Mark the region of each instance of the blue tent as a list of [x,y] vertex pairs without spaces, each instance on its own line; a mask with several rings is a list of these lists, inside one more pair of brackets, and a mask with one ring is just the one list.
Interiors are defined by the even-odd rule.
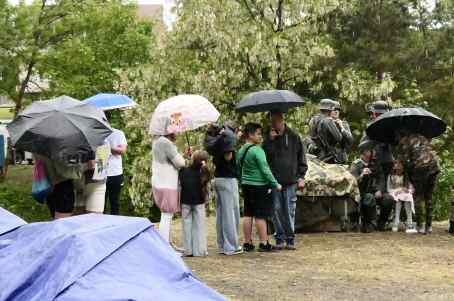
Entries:
[[87,104],[93,105],[105,111],[108,110],[126,108],[131,108],[137,105],[131,98],[125,95],[118,94],[101,93],[90,97],[82,101]]
[[0,229],[10,229],[0,233],[0,300],[38,300],[79,301],[91,300],[95,301],[134,300],[226,300],[223,296],[207,286],[194,276],[181,259],[161,237],[147,219],[140,218],[90,214],[48,222],[26,224],[18,227],[18,220],[12,219],[10,213],[3,210],[0,213],[0,221],[12,220],[10,227],[2,222]]

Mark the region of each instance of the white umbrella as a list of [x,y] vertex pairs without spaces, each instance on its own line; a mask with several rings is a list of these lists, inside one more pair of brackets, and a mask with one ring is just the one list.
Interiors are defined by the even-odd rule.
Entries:
[[170,98],[160,103],[155,110],[151,119],[149,130],[151,135],[166,135],[174,133],[180,133],[196,129],[207,124],[212,123],[217,121],[220,115],[216,108],[204,97],[199,95],[179,95]]

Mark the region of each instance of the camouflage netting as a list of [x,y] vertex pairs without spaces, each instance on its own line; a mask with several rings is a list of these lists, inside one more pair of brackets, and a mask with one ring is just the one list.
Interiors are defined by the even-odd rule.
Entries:
[[305,178],[305,189],[301,195],[305,197],[348,197],[358,202],[360,197],[357,182],[353,175],[351,174],[346,166],[335,164],[327,164],[318,160],[315,156],[307,155],[308,167],[309,167]]
[[295,227],[297,232],[341,231],[348,231],[352,224],[352,216],[357,212],[358,204],[360,197],[358,186],[355,178],[351,174],[346,166],[323,163],[311,155],[307,156],[309,168],[305,178],[306,185],[305,189],[298,197]]

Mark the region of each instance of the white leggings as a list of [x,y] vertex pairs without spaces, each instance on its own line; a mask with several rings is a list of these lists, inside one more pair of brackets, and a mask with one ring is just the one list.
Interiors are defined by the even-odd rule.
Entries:
[[167,241],[168,242],[170,242],[171,222],[172,224],[173,213],[167,213],[161,212],[161,217],[159,225],[159,232],[163,239]]
[[398,226],[400,222],[400,214],[402,206],[404,206],[406,211],[407,219],[407,224],[410,225],[412,224],[412,206],[411,202],[396,201],[395,219],[394,222],[395,226]]

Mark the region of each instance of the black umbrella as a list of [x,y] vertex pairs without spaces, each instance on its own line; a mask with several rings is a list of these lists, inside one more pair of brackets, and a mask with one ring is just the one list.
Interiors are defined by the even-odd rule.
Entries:
[[7,127],[11,137],[12,145],[18,149],[42,155],[52,159],[63,160],[67,160],[76,158],[81,159],[99,146],[103,144],[105,139],[110,135],[112,131],[103,112],[99,109],[91,105],[83,104],[79,101],[66,96],[62,96],[51,100],[35,102],[29,106],[14,119]]
[[426,110],[421,108],[398,108],[390,111],[382,115],[368,126],[366,130],[367,136],[374,140],[387,143],[396,143],[396,133],[400,130],[406,130],[412,133],[417,133],[429,138],[437,137],[443,134],[446,129],[446,123],[437,116]]
[[265,90],[262,91],[251,93],[242,98],[240,102],[236,107],[236,111],[243,113],[249,112],[254,113],[258,112],[275,111],[287,112],[291,108],[305,105],[304,104],[304,100],[300,96],[293,92],[288,90]]

